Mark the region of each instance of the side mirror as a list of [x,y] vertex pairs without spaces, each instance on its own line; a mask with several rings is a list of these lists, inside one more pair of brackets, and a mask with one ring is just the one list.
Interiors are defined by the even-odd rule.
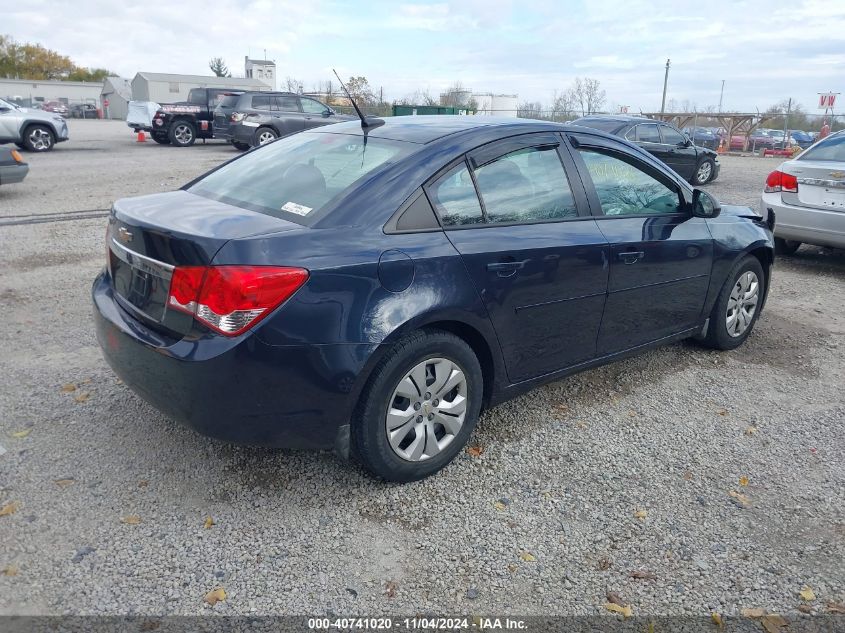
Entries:
[[330,109],[327,109],[323,111],[323,116],[325,117],[329,117],[333,115],[334,113],[334,111]]
[[721,208],[718,201],[709,193],[696,188],[693,193],[692,212],[693,216],[708,219],[716,218],[721,213]]
[[693,142],[687,135],[684,140],[680,143],[680,147],[687,148],[693,145]]

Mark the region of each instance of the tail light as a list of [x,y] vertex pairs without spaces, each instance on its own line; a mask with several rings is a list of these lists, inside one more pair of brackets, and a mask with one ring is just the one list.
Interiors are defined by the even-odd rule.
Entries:
[[230,117],[230,121],[235,123],[240,121],[244,119],[245,115],[244,113],[238,112],[233,112]]
[[168,299],[168,306],[191,315],[197,320],[217,332],[227,336],[237,336],[252,327],[295,293],[308,280],[309,272],[303,268],[258,266],[182,266],[174,268]]
[[798,189],[798,182],[796,176],[777,170],[769,174],[766,181],[766,185],[764,190],[766,193],[785,192],[797,193]]

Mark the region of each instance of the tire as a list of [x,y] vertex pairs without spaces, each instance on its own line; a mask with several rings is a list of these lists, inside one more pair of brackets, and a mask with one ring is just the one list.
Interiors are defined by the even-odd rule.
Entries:
[[55,136],[52,130],[44,125],[37,124],[28,126],[24,132],[22,141],[23,147],[29,151],[36,152],[44,152],[52,150],[55,144]]
[[775,251],[777,255],[786,256],[791,256],[796,252],[801,245],[800,241],[787,240],[785,239],[776,237],[774,241],[775,243]]
[[706,158],[697,164],[690,183],[696,186],[700,186],[709,182],[713,179],[715,172],[715,164],[712,158]]
[[177,120],[171,124],[167,135],[171,144],[178,147],[187,147],[193,145],[196,140],[196,128],[190,121],[182,120]]
[[[746,256],[735,265],[727,277],[711,313],[707,333],[702,342],[707,346],[715,349],[728,350],[737,348],[748,338],[759,316],[765,290],[766,281],[760,261],[756,257]],[[754,298],[753,312],[747,309],[752,297]],[[740,308],[736,307],[736,297],[742,298]],[[749,276],[756,278],[756,287],[753,287],[755,282]],[[735,320],[731,320],[732,313]]]
[[170,140],[166,134],[162,133],[151,133],[151,136],[154,141],[159,144],[170,144]]
[[[479,361],[467,343],[453,334],[437,330],[422,330],[413,333],[397,342],[378,363],[362,395],[351,424],[352,443],[355,454],[369,472],[387,481],[408,482],[424,478],[437,472],[453,460],[469,439],[479,417],[483,392],[483,378]],[[394,409],[391,420],[395,424],[393,445],[388,437],[389,429],[388,412]],[[418,386],[420,376],[424,377],[427,386]],[[449,429],[437,420],[449,420]],[[454,413],[448,416],[443,412],[451,409]],[[463,419],[458,415],[463,407]],[[462,373],[462,377],[455,373],[455,369]],[[400,395],[407,392],[411,397]]]
[[272,141],[279,137],[279,135],[273,128],[267,127],[261,127],[256,130],[254,140],[254,146],[260,146]]
[[250,149],[251,147],[249,144],[237,142],[233,142],[232,145],[237,149],[241,151],[246,151]]

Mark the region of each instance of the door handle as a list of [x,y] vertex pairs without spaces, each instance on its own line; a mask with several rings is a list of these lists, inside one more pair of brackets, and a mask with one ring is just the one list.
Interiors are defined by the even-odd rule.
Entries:
[[644,252],[640,251],[626,251],[618,253],[618,257],[627,265],[635,263],[644,257]]
[[524,267],[524,265],[530,260],[525,260],[521,261],[509,261],[489,263],[487,265],[487,271],[496,272],[499,277],[509,277],[514,275],[516,271]]

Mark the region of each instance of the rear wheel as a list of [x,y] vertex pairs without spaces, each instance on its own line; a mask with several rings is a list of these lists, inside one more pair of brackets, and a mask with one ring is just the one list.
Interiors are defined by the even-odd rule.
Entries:
[[704,344],[715,349],[728,350],[738,347],[748,338],[759,316],[765,290],[765,280],[762,266],[756,257],[746,256],[735,265],[728,277],[711,312],[707,334],[703,340]]
[[162,133],[152,133],[151,135],[153,139],[156,143],[163,144],[169,144],[170,140],[166,134]]
[[260,146],[270,142],[274,140],[279,136],[274,129],[267,127],[261,127],[256,131],[255,138],[255,145]]
[[715,169],[715,162],[710,158],[704,158],[698,165],[693,175],[692,182],[694,186],[704,185],[712,180]]
[[192,123],[185,121],[176,121],[171,125],[168,133],[168,137],[171,144],[180,147],[185,147],[193,145],[196,139],[196,131]]
[[403,482],[418,480],[433,474],[448,464],[462,449],[474,429],[480,412],[483,387],[481,367],[474,353],[465,341],[450,333],[439,331],[418,331],[397,342],[377,366],[363,394],[352,423],[352,440],[358,457],[370,472],[388,481]]
[[782,238],[775,238],[775,251],[777,255],[788,256],[793,255],[801,245],[800,241],[787,240]]
[[35,152],[44,152],[49,151],[54,148],[55,138],[51,129],[43,125],[31,125],[25,131],[23,137],[23,145],[27,150]]

